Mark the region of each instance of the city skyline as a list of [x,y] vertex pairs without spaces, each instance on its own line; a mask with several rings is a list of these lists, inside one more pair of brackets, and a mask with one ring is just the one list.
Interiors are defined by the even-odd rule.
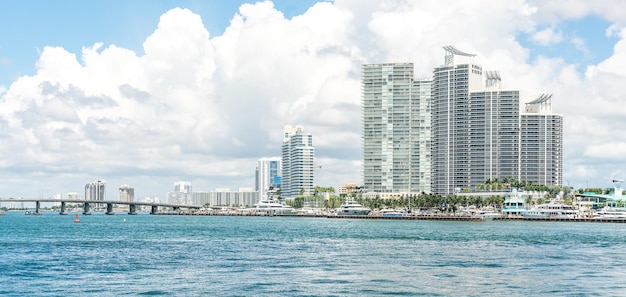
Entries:
[[386,63],[415,63],[414,79],[431,79],[432,69],[441,65],[441,46],[451,45],[477,55],[476,62],[486,70],[499,70],[505,89],[520,90],[520,104],[553,93],[552,109],[563,116],[563,186],[610,188],[612,179],[626,177],[622,164],[626,158],[626,133],[621,132],[621,119],[626,101],[623,66],[626,62],[626,12],[614,9],[615,1],[578,1],[562,2],[522,1],[482,2],[452,1],[444,5],[427,2],[336,1],[332,2],[298,1],[255,2],[251,1],[126,1],[92,2],[21,1],[7,6],[0,14],[0,25],[4,38],[0,45],[0,197],[35,197],[82,191],[86,182],[101,179],[108,181],[107,197],[117,197],[119,185],[127,184],[135,187],[135,199],[164,196],[176,180],[190,181],[198,189],[254,187],[254,168],[260,158],[280,155],[283,125],[300,124],[315,137],[316,161],[316,185],[337,187],[348,182],[362,183],[360,71],[363,64]]

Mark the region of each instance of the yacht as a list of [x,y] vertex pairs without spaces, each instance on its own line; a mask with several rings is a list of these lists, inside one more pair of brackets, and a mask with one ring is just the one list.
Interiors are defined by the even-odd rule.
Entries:
[[494,218],[498,218],[502,216],[502,214],[491,210],[482,210],[478,212],[477,212],[475,216],[487,220],[493,220]]
[[566,218],[572,218],[577,215],[577,211],[572,208],[572,206],[563,204],[555,203],[549,203],[545,204],[541,204],[531,209],[521,213],[522,217],[527,218],[559,218],[557,219]]
[[348,203],[342,205],[337,209],[336,214],[339,215],[368,215],[371,211],[370,209],[365,207],[360,204],[353,202],[346,202]]
[[611,208],[605,207],[595,212],[593,217],[596,218],[602,218],[600,219],[609,218],[626,218],[626,209],[620,208]]
[[403,210],[389,209],[382,209],[381,211],[380,209],[381,216],[386,217],[401,217],[405,216],[405,212]]
[[280,202],[277,200],[260,200],[259,203],[255,204],[255,210],[257,213],[278,214],[295,214],[296,212],[292,207]]

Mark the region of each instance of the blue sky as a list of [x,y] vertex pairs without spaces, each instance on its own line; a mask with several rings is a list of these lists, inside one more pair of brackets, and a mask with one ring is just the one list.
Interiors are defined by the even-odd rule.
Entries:
[[349,182],[360,182],[360,68],[363,63],[414,62],[417,78],[429,78],[433,68],[444,63],[442,46],[451,45],[475,55],[486,70],[500,70],[505,88],[520,89],[523,103],[545,93],[553,93],[552,110],[565,116],[563,182],[575,187],[593,186],[610,187],[612,178],[626,178],[626,134],[622,132],[626,97],[626,71],[626,12],[618,9],[626,1],[450,0],[444,7],[435,1],[370,0],[302,1],[43,1],[25,0],[3,5],[0,17],[0,196],[47,196],[69,192],[82,192],[84,183],[98,179],[108,180],[110,197],[115,197],[118,184],[135,185],[137,196],[163,197],[179,179],[192,181],[195,190],[254,187],[254,169],[259,158],[279,156],[284,125],[300,125],[313,134],[319,170],[317,184],[336,187]]
[[[173,1],[161,0],[140,0],[82,1],[78,0],[58,1],[15,1],[0,10],[0,35],[4,37],[0,45],[0,85],[6,86],[18,76],[32,74],[35,69],[34,63],[38,60],[40,50],[45,46],[61,46],[74,53],[79,53],[82,47],[91,45],[97,42],[102,42],[107,45],[113,44],[133,50],[138,53],[143,53],[142,44],[144,40],[157,26],[161,15],[172,8],[179,7],[187,8],[202,16],[204,24],[212,36],[221,35],[235,13],[238,13],[239,5],[253,1],[230,0],[226,1],[220,0]],[[292,1],[274,1],[274,5],[288,18],[303,13],[314,3],[319,1],[304,0]]]
[[[591,15],[582,18],[567,20],[553,24],[547,24],[539,27],[538,31],[549,28],[554,28],[561,33],[563,40],[556,44],[543,45],[533,42],[531,34],[519,33],[518,38],[520,44],[529,49],[529,59],[533,60],[540,56],[562,58],[569,63],[580,65],[582,70],[588,65],[597,63],[607,58],[612,54],[613,46],[618,39],[616,36],[606,36],[606,30],[612,23],[595,15]],[[585,43],[581,47],[577,47],[573,40],[578,39]]]

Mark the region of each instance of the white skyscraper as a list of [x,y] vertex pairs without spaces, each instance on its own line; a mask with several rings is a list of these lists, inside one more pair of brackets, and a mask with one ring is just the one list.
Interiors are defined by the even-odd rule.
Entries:
[[89,200],[104,201],[106,200],[106,182],[103,180],[98,180],[93,182],[85,184],[85,200]]
[[175,204],[180,204],[187,205],[192,204],[192,187],[191,182],[187,181],[179,181],[174,183],[174,191],[166,193],[168,203]]
[[543,94],[536,99],[525,104],[525,111],[521,116],[521,123],[520,127],[521,133],[520,141],[521,145],[521,150],[520,159],[522,160],[520,168],[520,180],[530,181],[534,184],[549,185],[562,185],[563,144],[562,140],[563,128],[563,119],[562,115],[553,113],[551,107],[552,94]]
[[420,81],[414,81],[414,68],[412,63],[387,63],[385,64],[363,64],[362,90],[362,98],[363,112],[362,116],[363,130],[363,185],[367,191],[382,193],[409,193],[430,192],[431,182],[430,142],[431,138],[430,106],[431,84],[430,80]]
[[174,183],[174,191],[183,193],[188,194],[192,192],[192,187],[191,182],[187,181],[179,181]]
[[304,132],[303,127],[299,126],[294,127],[286,126],[284,130],[284,136],[282,146],[282,172],[283,176],[281,190],[281,197],[286,198],[292,198],[301,195],[309,195],[313,193],[314,189],[314,155],[315,151],[313,146],[312,135]]
[[134,200],[134,187],[124,184],[119,187],[119,201],[128,202],[133,202]]
[[562,156],[562,117],[546,112],[537,112],[538,106],[546,106],[547,98],[542,97],[528,104],[525,115],[520,115],[520,92],[516,90],[502,90],[500,74],[496,71],[487,71],[483,73],[482,67],[472,62],[474,55],[462,52],[451,46],[446,46],[445,64],[434,69],[431,110],[432,120],[432,191],[439,194],[448,194],[468,190],[477,185],[484,183],[486,179],[507,178],[547,185],[560,185]]

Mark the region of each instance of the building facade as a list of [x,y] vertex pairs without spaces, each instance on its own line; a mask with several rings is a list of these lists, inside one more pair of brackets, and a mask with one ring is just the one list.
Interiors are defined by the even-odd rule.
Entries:
[[521,115],[520,128],[521,133],[520,138],[521,151],[520,156],[520,176],[519,180],[530,181],[534,184],[549,185],[562,185],[563,147],[563,116],[552,112],[551,103],[552,94],[543,94],[536,99],[525,104],[525,112]]
[[265,158],[258,160],[258,163],[255,174],[255,190],[259,192],[259,196],[262,198],[268,198],[268,191],[278,189],[281,187],[282,177],[282,163],[280,157],[276,157],[272,158]]
[[[505,177],[518,179],[519,160],[519,90],[502,90],[495,88],[479,92],[471,92],[468,111],[468,123],[465,142],[470,148],[467,152],[467,183],[463,189],[467,189],[479,184],[483,184],[487,178],[492,179]],[[496,77],[499,82],[499,74],[495,72],[487,72],[487,81]],[[457,187],[463,186],[463,182],[458,182]]]
[[432,145],[432,191],[441,194],[452,194],[457,189],[465,188],[471,185],[469,179],[476,179],[468,176],[472,173],[470,166],[471,140],[469,136],[471,121],[470,91],[478,91],[483,90],[482,67],[473,63],[472,59],[475,55],[462,52],[452,47],[445,47],[446,52],[444,65],[434,69],[433,74],[432,99],[431,103]]
[[239,188],[236,192],[229,189],[217,189],[213,191],[199,192],[192,192],[194,206],[195,205],[207,205],[211,207],[253,207],[259,200],[259,193],[250,188]]
[[362,114],[363,142],[363,185],[366,191],[381,193],[406,192],[430,192],[431,183],[430,152],[431,139],[430,120],[430,107],[431,81],[414,81],[414,68],[412,63],[386,63],[384,64],[364,64],[362,71],[362,102],[363,110]]
[[89,200],[104,201],[106,200],[106,181],[102,180],[98,180],[93,182],[85,184],[85,200]]
[[520,92],[516,90],[502,90],[500,74],[496,71],[483,71],[481,67],[473,62],[474,55],[462,52],[451,46],[446,46],[445,64],[434,69],[433,76],[431,112],[432,118],[432,191],[443,195],[467,191],[489,179],[502,178],[512,178],[544,185],[562,185],[562,117],[546,110],[546,95],[528,104],[524,114],[520,114]]
[[191,182],[187,181],[179,181],[174,183],[174,192],[179,192],[183,193],[188,194],[192,192],[192,186]]
[[304,131],[303,127],[299,126],[294,127],[286,126],[284,130],[284,135],[282,145],[282,173],[281,198],[291,198],[302,195],[311,195],[314,191],[314,162],[315,150],[313,146],[313,138],[311,134]]
[[133,202],[134,200],[134,187],[124,184],[119,187],[119,201],[126,202]]
[[179,181],[174,183],[174,191],[166,193],[167,202],[171,204],[192,205],[192,186],[191,182],[187,181]]

